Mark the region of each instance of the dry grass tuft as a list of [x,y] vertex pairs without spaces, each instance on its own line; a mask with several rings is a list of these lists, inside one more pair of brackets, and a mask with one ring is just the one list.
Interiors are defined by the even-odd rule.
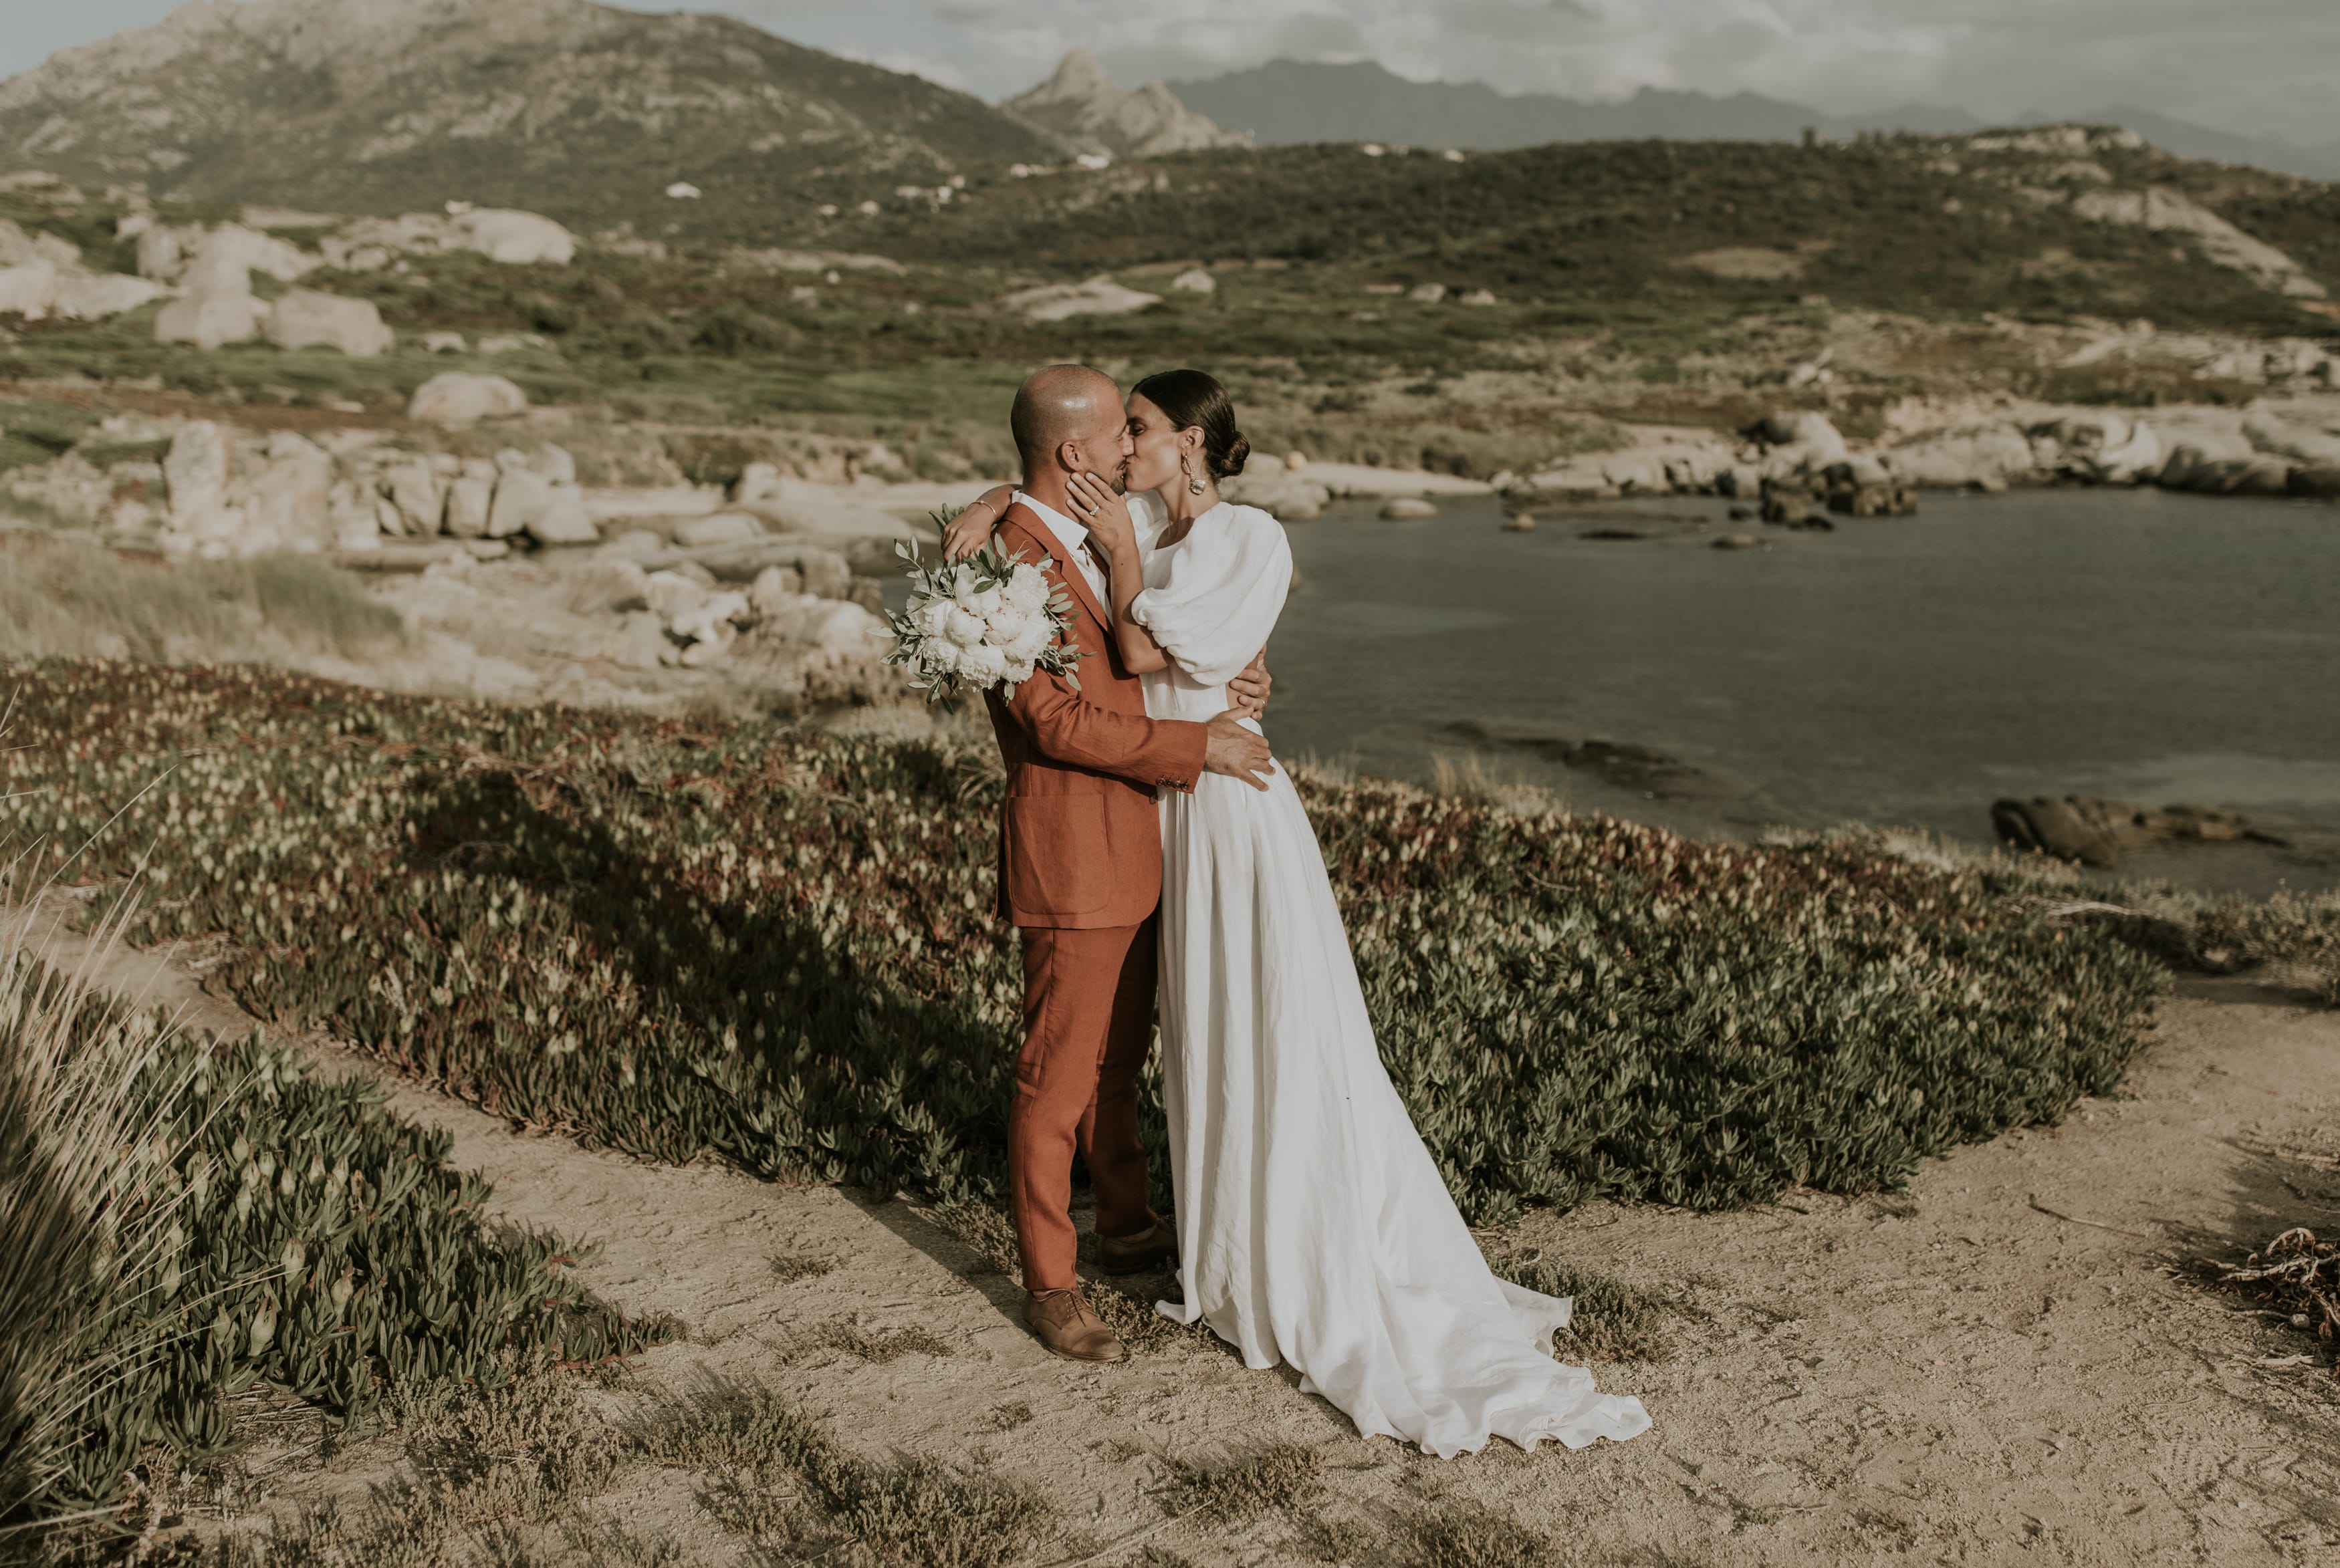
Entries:
[[1177,1514],[1207,1514],[1220,1522],[1232,1524],[1309,1503],[1323,1494],[1322,1456],[1314,1446],[1277,1440],[1254,1447],[1225,1462],[1209,1464],[1170,1459],[1173,1482],[1168,1499]]
[[[585,1403],[578,1378],[544,1369],[490,1388],[468,1388],[445,1383],[395,1386],[384,1402],[402,1448],[404,1476],[360,1503],[337,1498],[261,1533],[242,1531],[221,1539],[203,1561],[208,1568],[332,1568],[349,1564],[524,1563],[531,1560],[531,1543],[557,1528],[575,1531],[580,1504],[606,1489],[632,1455],[626,1439],[605,1425]],[[672,1562],[654,1556],[617,1561]]]
[[784,1285],[828,1275],[838,1267],[840,1260],[831,1256],[789,1251],[778,1251],[770,1256],[769,1264],[774,1278]]
[[1435,751],[1431,757],[1432,777],[1428,792],[1433,795],[1518,816],[1534,817],[1564,813],[1567,803],[1557,792],[1491,765],[1485,757],[1475,752],[1458,754]]
[[51,969],[35,932],[41,893],[22,860],[0,864],[0,906],[17,899],[16,912],[0,915],[0,1529],[27,1529],[67,1508],[93,1505],[82,1446],[92,1435],[91,1412],[128,1373],[165,1353],[163,1331],[144,1324],[173,1212],[169,1165],[153,1156],[159,1115],[144,1079],[171,1042],[171,1030],[148,1020],[101,1031],[101,998],[94,974],[121,938],[126,902],[100,922],[90,958],[71,971]]
[[355,578],[311,557],[283,553],[245,560],[172,564],[130,558],[79,539],[0,540],[0,656],[134,658],[151,662],[264,662],[305,655],[355,658],[395,648],[405,636],[398,613],[369,597]]
[[997,1275],[1021,1285],[1021,1271],[1012,1218],[1003,1205],[971,1199],[916,1210],[965,1244],[976,1256],[975,1266],[960,1271],[966,1277],[976,1278]]
[[847,1451],[831,1436],[825,1422],[760,1386],[718,1385],[641,1437],[640,1451],[658,1463],[718,1473],[703,1501],[724,1527],[749,1535],[762,1549],[785,1561],[801,1558],[894,1568],[1003,1568],[1022,1555],[1050,1515],[1049,1505],[1028,1489],[987,1474],[976,1464],[955,1464],[924,1455],[870,1460]]
[[1556,1542],[1525,1526],[1508,1514],[1483,1505],[1446,1499],[1416,1509],[1384,1510],[1372,1525],[1313,1518],[1303,1530],[1305,1546],[1324,1562],[1350,1564],[1354,1568],[1553,1568],[1574,1558]]
[[849,1319],[834,1319],[812,1326],[789,1349],[790,1359],[811,1350],[831,1350],[849,1355],[874,1365],[883,1365],[907,1356],[948,1356],[954,1354],[952,1346],[924,1327],[868,1329]]

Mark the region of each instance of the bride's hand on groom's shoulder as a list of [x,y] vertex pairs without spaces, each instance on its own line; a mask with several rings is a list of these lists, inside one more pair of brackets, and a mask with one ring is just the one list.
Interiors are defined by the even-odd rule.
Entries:
[[1001,518],[1005,516],[1014,493],[1012,487],[1003,485],[995,487],[958,513],[946,527],[943,537],[944,559],[954,564],[971,557],[987,547]]
[[996,518],[980,507],[962,513],[947,526],[943,537],[943,551],[946,561],[955,563],[967,559],[985,548],[993,534]]

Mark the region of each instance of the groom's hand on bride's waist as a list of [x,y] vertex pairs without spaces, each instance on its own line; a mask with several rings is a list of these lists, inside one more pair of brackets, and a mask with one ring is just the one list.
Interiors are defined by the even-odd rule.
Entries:
[[1230,709],[1210,721],[1206,727],[1207,741],[1205,765],[1206,771],[1236,778],[1262,791],[1268,789],[1267,776],[1274,768],[1271,748],[1264,737],[1239,722],[1245,716],[1242,709]]

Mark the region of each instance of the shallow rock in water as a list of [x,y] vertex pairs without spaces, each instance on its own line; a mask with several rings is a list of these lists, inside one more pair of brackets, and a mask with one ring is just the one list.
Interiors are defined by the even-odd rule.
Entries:
[[2301,465],[2293,468],[2287,478],[2290,494],[2310,498],[2340,499],[2340,465]]
[[1815,497],[1808,493],[1767,485],[1758,514],[1763,522],[1788,528],[1825,531],[1834,528]]
[[2059,797],[2005,798],[1992,804],[1992,823],[2000,839],[2009,845],[2099,868],[2114,867],[2123,852],[2162,842],[2230,842],[2245,839],[2278,842],[2252,829],[2241,815],[2215,807],[2178,804],[2160,809],[2080,795]]
[[1392,520],[1427,520],[1440,516],[1438,508],[1433,502],[1416,498],[1397,498],[1385,502],[1380,510],[1382,518]]
[[423,382],[409,403],[409,417],[419,421],[451,427],[475,423],[483,419],[511,417],[526,411],[530,404],[526,395],[517,385],[504,377],[461,372],[447,372]]
[[1712,784],[1699,769],[1648,746],[1598,738],[1575,739],[1500,723],[1461,721],[1445,725],[1443,733],[1461,740],[1525,751],[1577,770],[1597,774],[1611,784],[1651,794],[1672,797],[1713,792]]
[[1919,508],[1916,488],[1889,480],[1884,482],[1832,484],[1827,494],[1827,507],[1832,511],[1858,518],[1907,517],[1916,515]]
[[1521,513],[1507,518],[1502,526],[1504,531],[1522,533],[1534,531],[1538,526],[1538,519],[1533,514]]
[[1712,547],[1722,550],[1761,550],[1768,547],[1766,541],[1757,536],[1742,534],[1730,534],[1720,537],[1713,541]]

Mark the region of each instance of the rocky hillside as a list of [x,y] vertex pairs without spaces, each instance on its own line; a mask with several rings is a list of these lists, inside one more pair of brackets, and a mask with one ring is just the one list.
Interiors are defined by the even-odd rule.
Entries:
[[775,203],[856,202],[907,184],[945,188],[951,177],[1021,161],[1063,158],[1066,150],[1043,132],[932,83],[796,46],[729,17],[645,14],[570,0],[193,0],[158,25],[66,51],[0,87],[0,167],[46,170],[88,184],[142,184],[155,197],[379,213],[432,209],[451,199],[543,212],[581,227],[631,222],[643,232],[726,231]]
[[2133,320],[2265,335],[2327,334],[2340,316],[2340,186],[2175,158],[2118,128],[2065,126],[1948,137],[1883,136],[1807,147],[1754,143],[1608,142],[1471,154],[1339,144],[1207,153],[1006,182],[938,213],[898,209],[822,229],[824,242],[905,257],[937,254],[1077,275],[1135,266],[1258,261],[1284,268],[1358,268],[1364,288],[1540,304],[1542,331],[1600,330],[1629,318],[1683,330],[1714,310],[1740,313],[1800,302],[1974,319],[1997,311],[2032,321]]
[[1250,143],[1247,133],[1227,131],[1185,105],[1159,82],[1134,90],[1122,89],[1087,51],[1076,49],[1066,54],[1051,78],[1003,105],[1006,111],[1061,139],[1086,154],[1136,158]]

